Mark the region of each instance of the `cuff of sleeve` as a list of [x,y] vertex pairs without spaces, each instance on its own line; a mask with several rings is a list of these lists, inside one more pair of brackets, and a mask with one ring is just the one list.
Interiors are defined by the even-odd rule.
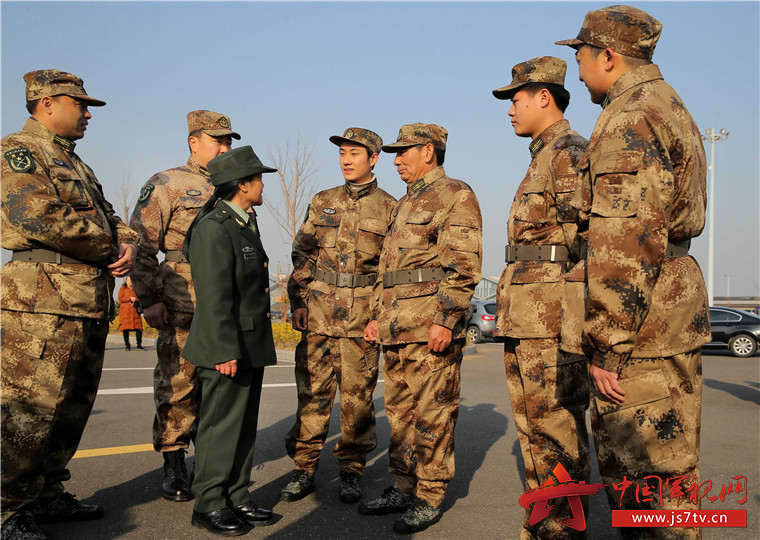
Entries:
[[439,325],[447,328],[453,331],[454,327],[461,317],[458,315],[445,314],[441,312],[437,312],[434,317],[433,324]]
[[297,297],[291,297],[290,300],[291,308],[291,312],[295,310],[295,309],[306,308],[308,307],[305,299],[299,296],[295,296]]
[[631,353],[621,354],[617,354],[611,351],[604,353],[596,349],[593,353],[591,360],[591,364],[604,370],[619,374],[626,363]]

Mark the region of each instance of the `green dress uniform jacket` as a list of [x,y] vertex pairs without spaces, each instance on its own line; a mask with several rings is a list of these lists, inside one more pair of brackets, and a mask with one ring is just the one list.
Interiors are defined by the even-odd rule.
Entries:
[[[200,221],[193,234],[189,252],[192,278],[196,288],[196,309],[183,356],[198,367],[197,374],[201,384],[201,397],[198,432],[195,444],[196,454],[195,478],[192,486],[196,512],[210,512],[229,506],[238,506],[249,502],[248,488],[253,457],[264,367],[277,363],[270,320],[268,260],[259,236],[225,201],[221,203]],[[216,371],[215,365],[237,358],[239,368],[234,378]]]
[[196,309],[183,356],[196,366],[215,369],[215,365],[234,359],[238,359],[238,368],[243,370],[277,364],[271,325],[269,286],[268,259],[259,236],[224,203],[220,204],[201,220],[194,232],[190,248],[191,273],[196,291]]

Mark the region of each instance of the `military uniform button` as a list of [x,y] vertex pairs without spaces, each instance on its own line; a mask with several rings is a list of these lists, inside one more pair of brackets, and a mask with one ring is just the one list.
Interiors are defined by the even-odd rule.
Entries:
[[269,287],[266,287],[264,292],[267,293],[271,292],[270,291]]
[[269,319],[271,316],[270,312],[267,312],[266,317]]
[[268,262],[264,262],[263,266],[265,267],[263,268],[267,268],[268,266]]

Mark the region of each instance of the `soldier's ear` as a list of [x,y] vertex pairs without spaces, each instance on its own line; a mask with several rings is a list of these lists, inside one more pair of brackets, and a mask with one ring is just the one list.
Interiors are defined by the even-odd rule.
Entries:
[[379,154],[377,153],[375,153],[371,155],[369,160],[370,164],[371,168],[372,167],[376,164],[379,159]]

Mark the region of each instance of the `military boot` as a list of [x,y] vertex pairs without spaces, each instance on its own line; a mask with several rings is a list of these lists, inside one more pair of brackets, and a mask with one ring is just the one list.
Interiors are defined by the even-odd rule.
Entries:
[[181,449],[175,451],[167,452],[163,452],[164,462],[164,477],[162,483],[162,495],[164,499],[176,502],[183,502],[192,500],[191,483],[189,479],[184,459],[185,451]]
[[442,513],[441,509],[430,505],[425,501],[416,497],[412,504],[399,519],[394,522],[393,529],[396,533],[408,534],[423,531],[440,520]]
[[8,518],[2,525],[2,529],[0,532],[0,537],[4,540],[45,540],[47,537],[41,529],[31,514],[26,511],[21,511]]
[[359,501],[362,495],[362,491],[359,484],[360,480],[360,476],[355,473],[343,473],[340,475],[339,496],[339,500],[344,503],[351,504]]
[[35,520],[39,523],[54,523],[76,521],[84,521],[102,518],[104,514],[103,508],[99,505],[91,505],[83,503],[77,500],[74,495],[65,492],[56,498],[46,501],[38,501],[32,507],[32,513]]
[[359,513],[366,515],[382,515],[391,513],[402,512],[408,509],[414,500],[414,496],[408,493],[401,492],[394,486],[389,486],[379,497],[362,503],[358,508]]
[[291,480],[280,493],[280,500],[290,502],[298,501],[314,491],[314,474],[315,473],[303,470],[296,470]]

